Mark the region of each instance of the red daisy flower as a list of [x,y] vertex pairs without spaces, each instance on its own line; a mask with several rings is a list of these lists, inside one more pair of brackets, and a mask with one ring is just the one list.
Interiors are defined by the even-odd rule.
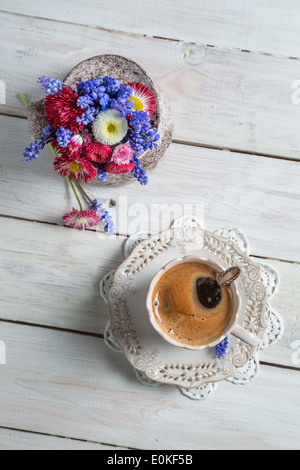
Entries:
[[140,83],[134,82],[127,84],[133,88],[133,96],[128,99],[133,100],[133,111],[141,111],[148,112],[151,117],[154,112],[156,107],[156,103],[155,98],[152,92],[145,86]]
[[97,225],[101,221],[101,217],[100,213],[94,210],[82,211],[76,210],[78,209],[73,208],[71,212],[66,214],[63,218],[64,221],[67,226],[81,230],[87,229]]
[[93,164],[85,157],[74,158],[58,157],[54,162],[54,166],[55,170],[59,170],[59,174],[64,177],[68,176],[71,181],[75,180],[84,180],[87,184],[91,179],[95,179],[97,174],[97,170]]
[[127,173],[132,171],[134,167],[134,164],[130,162],[131,163],[125,164],[117,164],[112,162],[105,164],[105,171],[112,174],[118,174]]
[[112,153],[112,149],[110,146],[106,145],[96,142],[92,142],[90,143],[84,147],[83,151],[86,157],[94,162],[101,163],[105,163],[111,161]]
[[66,128],[70,129],[74,132],[77,132],[85,126],[76,122],[76,118],[81,116],[83,112],[81,108],[77,106],[77,100],[79,95],[72,90],[71,88],[66,86],[67,87],[63,87],[62,91],[53,95],[49,94],[46,98],[44,107],[46,116],[50,125],[57,129],[62,126]]

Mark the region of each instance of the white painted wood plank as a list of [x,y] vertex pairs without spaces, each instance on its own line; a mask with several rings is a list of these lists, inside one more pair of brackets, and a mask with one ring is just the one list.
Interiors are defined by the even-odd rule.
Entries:
[[25,432],[2,428],[0,428],[0,450],[10,451],[31,450],[39,451],[44,450],[82,450],[105,451],[110,450],[112,453],[119,449],[126,450],[126,449],[90,442],[72,439],[29,432]]
[[291,449],[299,447],[299,396],[300,374],[295,371],[263,366],[260,374],[252,384],[247,386],[235,386],[229,383],[222,383],[212,398],[205,402],[192,401],[181,395],[176,387],[164,386],[157,388],[144,387],[136,380],[134,372],[123,356],[107,349],[102,340],[78,334],[74,334],[39,328],[1,323],[1,339],[7,343],[7,364],[0,367],[0,422],[1,426],[75,438],[145,449]]
[[[99,280],[110,271],[118,267],[124,259],[123,252],[124,240],[99,240],[94,232],[80,232],[61,227],[12,219],[1,219],[0,227],[0,278],[2,278],[0,304],[0,319],[15,321],[96,334],[103,334],[109,318],[106,304],[99,296]],[[277,344],[266,350],[260,352],[260,359],[265,362],[292,367],[297,367],[292,343],[300,339],[300,324],[297,306],[300,304],[300,265],[276,260],[267,260],[254,257],[254,261],[268,264],[279,273],[280,281],[279,290],[270,303],[283,319],[285,330],[284,337]]]
[[[114,188],[93,184],[85,186],[92,199],[108,201],[111,197],[117,202],[115,218],[119,233],[126,234],[151,229],[150,219],[161,229],[169,228],[170,220],[162,220],[161,225],[155,214],[155,204],[177,204],[180,210],[184,211],[184,204],[192,204],[193,210],[204,205],[204,221],[206,229],[213,231],[221,227],[236,226],[248,236],[252,254],[259,256],[300,262],[300,241],[298,236],[300,224],[300,201],[299,186],[300,168],[297,162],[240,154],[177,144],[173,144],[169,149],[164,160],[149,176],[149,184],[143,188],[135,181],[130,185]],[[27,125],[23,119],[0,116],[1,128],[6,130],[2,137],[0,179],[0,214],[54,223],[63,223],[61,218],[76,202],[66,185],[66,181],[53,171],[53,156],[49,149],[45,149],[37,161],[27,163],[21,163],[23,148],[28,144]],[[140,215],[141,225],[135,223]],[[124,219],[129,221],[127,226],[123,224]]]
[[298,368],[300,367],[300,317],[299,313],[300,291],[300,263],[289,263],[277,260],[266,259],[262,259],[254,257],[253,261],[257,263],[267,264],[273,268],[279,275],[279,286],[278,290],[275,294],[269,301],[270,305],[280,316],[283,322],[284,332],[281,340],[271,347],[264,350],[260,351],[259,356],[260,360],[264,362],[283,365]]
[[97,237],[95,232],[85,232],[44,224],[38,224],[10,219],[2,219],[0,229],[1,287],[0,316],[8,320],[45,325],[61,328],[83,331],[99,335],[103,333],[108,321],[108,313],[106,305],[99,293],[99,284],[104,275],[119,265],[123,260],[123,241],[109,240],[101,240]]
[[102,0],[95,1],[89,0],[83,4],[80,0],[62,0],[50,3],[45,0],[37,2],[24,2],[20,0],[11,0],[0,6],[2,10],[51,19],[88,25],[107,29],[124,31],[130,33],[143,34],[193,42],[285,55],[295,57],[300,57],[300,43],[299,36],[300,10],[298,0],[288,0],[284,3],[280,0],[243,0],[228,0],[224,1],[216,0],[188,0],[184,2],[177,0],[153,0],[147,3],[136,0],[114,0],[113,4]]
[[[16,94],[22,91],[32,100],[42,97],[43,93],[35,81],[42,75],[63,78],[70,69],[82,60],[94,55],[106,53],[120,54],[135,60],[150,73],[170,102],[175,123],[174,139],[209,146],[227,148],[254,153],[281,156],[285,158],[300,159],[300,140],[298,128],[299,105],[292,103],[292,97],[296,90],[292,88],[292,83],[300,77],[300,61],[286,58],[246,53],[216,48],[207,48],[207,56],[203,65],[191,65],[186,61],[190,50],[178,42],[120,33],[77,25],[2,13],[0,19],[2,38],[0,49],[2,68],[0,79],[7,84],[6,105],[0,105],[0,112],[11,114],[17,111],[25,115]],[[85,40],[77,47],[79,37]]]

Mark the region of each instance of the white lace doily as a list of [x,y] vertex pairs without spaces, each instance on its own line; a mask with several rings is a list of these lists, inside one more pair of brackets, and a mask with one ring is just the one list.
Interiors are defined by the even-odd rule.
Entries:
[[[259,367],[258,352],[271,346],[281,339],[283,332],[283,322],[279,315],[270,305],[270,299],[276,294],[279,284],[279,278],[278,274],[273,268],[266,264],[255,263],[260,268],[261,276],[261,280],[264,284],[266,288],[268,297],[267,318],[267,326],[265,334],[260,343],[256,352],[249,362],[242,367],[236,369],[233,375],[226,379],[229,382],[236,385],[246,385],[253,381],[259,373]],[[208,398],[218,389],[219,383],[208,383],[198,388],[188,389],[178,387],[182,394],[191,399],[196,400],[203,400]],[[239,246],[244,253],[249,256],[249,245],[246,236],[236,228],[223,228],[215,231],[216,234],[230,239]],[[126,259],[138,243],[148,238],[152,234],[148,233],[140,232],[129,237],[126,242],[124,248],[124,255]],[[100,282],[100,295],[106,303],[109,289],[112,283],[115,270],[111,270]],[[201,223],[195,217],[182,217],[174,221],[171,227],[201,227]],[[117,353],[122,351],[112,334],[110,324],[108,324],[105,331],[104,336],[105,342],[107,346]],[[142,372],[135,370],[137,379],[142,385],[152,387],[160,386],[160,383],[151,380]]]

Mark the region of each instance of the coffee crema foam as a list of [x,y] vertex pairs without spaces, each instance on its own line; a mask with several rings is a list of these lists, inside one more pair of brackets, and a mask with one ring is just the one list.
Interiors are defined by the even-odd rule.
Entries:
[[166,271],[159,280],[154,289],[152,299],[152,307],[156,321],[161,331],[174,340],[189,346],[202,346],[213,342],[222,336],[223,333],[231,323],[234,313],[234,308],[233,293],[230,286],[220,286],[221,298],[219,303],[213,308],[206,308],[200,303],[197,292],[197,279],[204,277],[208,277],[216,280],[217,271],[210,266],[204,263],[191,261],[193,262],[181,263]]

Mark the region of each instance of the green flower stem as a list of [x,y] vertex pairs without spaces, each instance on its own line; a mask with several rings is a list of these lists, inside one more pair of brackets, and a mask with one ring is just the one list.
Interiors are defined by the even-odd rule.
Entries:
[[75,182],[79,190],[83,195],[89,202],[92,206],[94,203],[94,202],[88,195],[77,180],[75,180]]
[[[77,200],[81,211],[83,211],[83,209],[82,205],[72,181],[71,182],[68,176],[67,179]],[[19,96],[21,100],[25,107],[29,106],[28,105],[28,103],[23,93],[19,93]],[[91,203],[93,203],[93,201],[91,201],[85,192],[81,187],[77,181],[76,182],[77,184],[82,193],[88,198]],[[51,143],[49,145],[51,150],[55,157],[59,156],[58,155]]]
[[53,144],[49,143],[50,148],[55,157],[59,156],[58,155],[56,151],[52,145]]
[[19,95],[18,95],[20,98],[25,107],[29,106],[28,105],[28,103],[23,93],[19,93]]
[[[70,180],[68,176],[67,179],[76,198],[79,205],[81,211],[83,211],[83,208],[73,183]],[[75,180],[75,182],[79,190],[90,203],[93,204],[93,202],[89,197],[85,191],[83,189],[77,180]],[[28,103],[23,93],[19,93],[18,97],[19,96],[21,100],[25,107],[27,107]],[[51,143],[49,143],[50,148],[54,156],[57,157],[58,155]]]
[[[67,175],[67,179],[75,196],[77,200],[81,211],[83,211],[83,209],[82,205],[75,188],[73,183],[72,182]],[[51,150],[53,153],[56,158],[58,155],[56,151],[52,145],[51,142],[49,145]],[[76,183],[78,182],[75,179]]]
[[71,187],[77,200],[81,211],[83,211],[83,208],[80,200],[73,184],[72,181],[71,182],[69,178],[67,175],[67,180],[68,180]]

